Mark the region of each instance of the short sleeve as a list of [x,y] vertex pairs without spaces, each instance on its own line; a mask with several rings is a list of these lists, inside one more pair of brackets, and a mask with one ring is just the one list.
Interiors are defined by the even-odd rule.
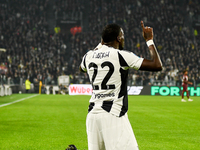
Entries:
[[121,62],[125,61],[122,65],[122,67],[124,63],[125,64],[127,65],[123,67],[133,68],[137,70],[141,67],[142,61],[143,63],[144,58],[141,58],[136,55],[132,52],[126,51],[122,50],[124,51],[119,51],[119,53],[120,59],[123,59],[119,61],[121,61]]

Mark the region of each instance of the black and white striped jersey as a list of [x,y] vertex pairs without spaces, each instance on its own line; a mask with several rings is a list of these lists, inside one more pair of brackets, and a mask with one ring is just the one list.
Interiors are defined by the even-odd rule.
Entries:
[[127,112],[128,108],[127,86],[127,82],[128,72],[129,68],[133,68],[137,70],[139,69],[144,59],[139,57],[133,53],[128,51],[115,49],[115,48],[104,45],[99,48],[88,52],[84,56],[80,65],[82,70],[88,73],[89,78],[93,88],[93,92],[90,101],[89,111],[92,113],[98,113],[107,111],[117,116],[123,116]]

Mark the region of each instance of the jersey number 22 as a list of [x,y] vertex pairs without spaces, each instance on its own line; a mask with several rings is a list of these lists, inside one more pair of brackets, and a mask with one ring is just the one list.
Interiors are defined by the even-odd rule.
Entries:
[[[114,67],[112,63],[108,61],[104,62],[101,64],[102,69],[103,68],[106,66],[107,66],[109,67],[109,71],[108,72],[102,81],[101,85],[101,89],[104,90],[115,89],[115,85],[114,84],[108,85],[107,84],[108,81],[112,75],[114,71]],[[98,66],[93,62],[91,62],[88,67],[89,67],[89,69],[93,67],[94,68],[94,72],[92,76],[92,82],[93,90],[99,90],[99,86],[97,85],[95,85],[93,84],[98,73]]]

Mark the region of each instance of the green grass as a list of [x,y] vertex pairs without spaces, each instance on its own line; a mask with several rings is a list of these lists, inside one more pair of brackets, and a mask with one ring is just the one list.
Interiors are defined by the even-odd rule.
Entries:
[[[63,150],[70,144],[75,144],[79,150],[87,149],[87,140],[85,122],[90,96],[80,96],[58,95],[38,95],[38,96],[5,106],[0,108],[0,150]],[[129,108],[128,115],[138,142],[140,150],[198,150],[200,146],[200,97],[192,97],[195,101],[183,103],[180,97],[165,96],[129,96]],[[14,94],[10,96],[0,97],[0,105],[21,99],[23,98],[33,96],[30,94]]]

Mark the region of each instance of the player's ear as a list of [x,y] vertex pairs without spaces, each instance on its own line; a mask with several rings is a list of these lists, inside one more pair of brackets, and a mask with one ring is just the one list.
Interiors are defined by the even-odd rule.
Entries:
[[119,35],[117,38],[118,43],[119,42],[121,42],[121,37]]

